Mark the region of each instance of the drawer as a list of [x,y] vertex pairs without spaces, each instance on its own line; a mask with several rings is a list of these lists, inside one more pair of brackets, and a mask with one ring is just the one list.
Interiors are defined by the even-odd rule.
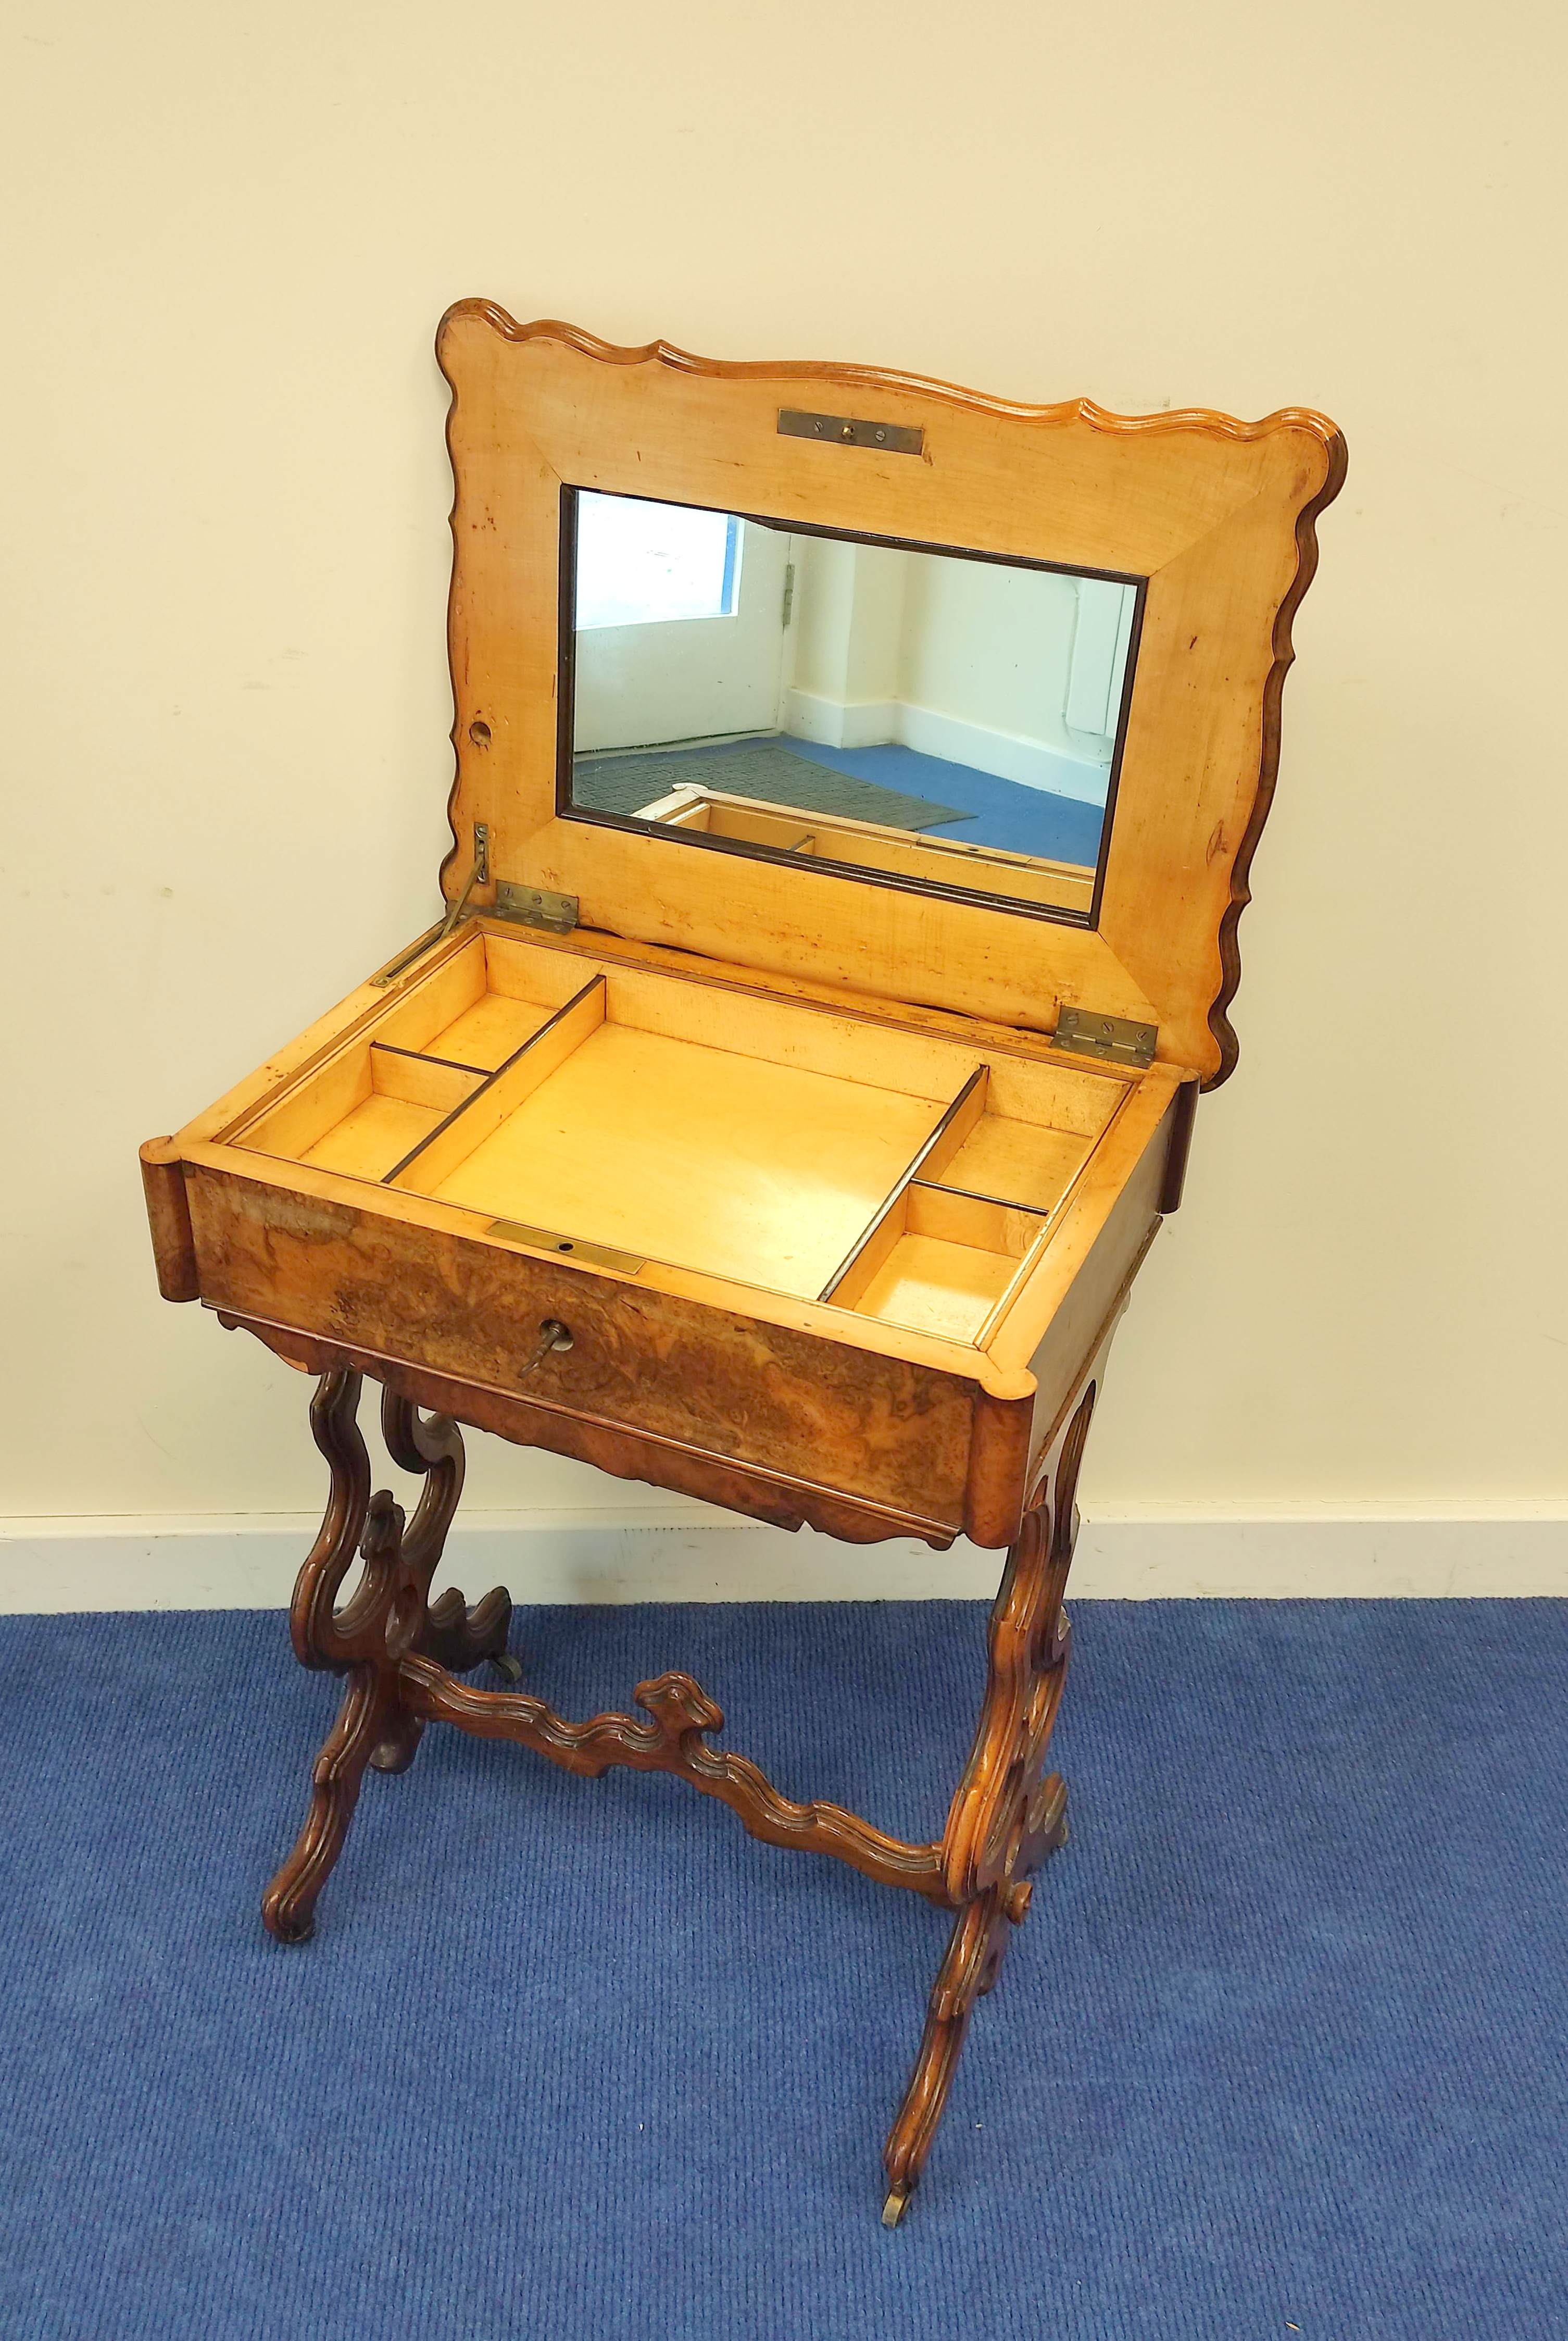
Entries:
[[[184,1171],[201,1297],[215,1308],[430,1369],[594,1422],[620,1427],[960,1530],[963,1527],[979,1390],[966,1377],[829,1340],[409,1220],[192,1163]],[[573,1344],[529,1369],[542,1321],[553,1318],[570,1328]]]

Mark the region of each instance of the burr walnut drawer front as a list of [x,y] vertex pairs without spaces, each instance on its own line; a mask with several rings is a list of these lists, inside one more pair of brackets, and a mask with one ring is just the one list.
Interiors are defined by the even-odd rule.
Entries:
[[[210,1305],[437,1371],[951,1527],[963,1526],[977,1390],[966,1378],[750,1318],[376,1211],[192,1165],[185,1173],[202,1296]],[[567,1328],[571,1346],[541,1351],[541,1329],[553,1322]]]

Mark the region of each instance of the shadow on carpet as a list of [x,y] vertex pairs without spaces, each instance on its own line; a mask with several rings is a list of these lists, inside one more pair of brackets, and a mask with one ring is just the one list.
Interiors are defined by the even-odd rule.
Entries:
[[[947,1925],[938,1912],[814,1857],[761,1848],[682,1783],[617,1774],[593,1784],[433,1726],[405,1778],[371,1778],[311,1946],[285,1951],[262,1936],[256,1897],[293,1834],[338,1687],[293,1665],[281,1614],[128,1616],[0,1620],[6,1830],[0,2088],[0,2332],[26,2341],[481,2341],[540,2333],[555,2341],[795,2340],[1222,2341],[1298,2332],[1311,2341],[1479,2341],[1568,2331],[1563,2147],[1568,2134],[1568,1952],[1562,1909],[1568,1614],[1553,1603],[1246,1604],[1078,1604],[1074,1671],[1057,1746],[1074,1785],[1074,1842],[1046,1871],[995,1992],[978,2010],[945,2126],[903,2228],[881,2229],[879,2148],[911,2060]],[[790,1792],[838,1797],[902,1834],[933,1833],[964,1751],[983,1664],[983,1612],[967,1604],[523,1611],[514,1630],[537,1689],[583,1715],[671,1664],[688,1665],[729,1712],[727,1735]]]

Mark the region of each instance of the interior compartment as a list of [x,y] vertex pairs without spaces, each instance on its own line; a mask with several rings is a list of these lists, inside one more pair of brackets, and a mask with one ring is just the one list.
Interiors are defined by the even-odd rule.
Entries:
[[475,936],[471,943],[421,982],[378,1025],[377,1037],[409,1051],[486,1072],[495,1071],[535,1035],[585,980],[577,963],[541,951],[486,951],[482,937]]
[[243,1142],[262,1151],[353,1176],[379,1180],[477,1088],[484,1076],[363,1039],[334,1058],[248,1128]]
[[974,1342],[1017,1279],[1021,1266],[1047,1226],[1046,1218],[982,1197],[911,1181],[858,1262],[839,1300],[866,1314],[967,1342]]
[[229,1133],[237,1144],[485,1215],[511,1240],[606,1261],[626,1274],[661,1265],[769,1289],[964,1342],[982,1341],[1048,1237],[1053,1217],[1129,1088],[1127,1080],[1000,1055],[862,1018],[471,930],[462,946],[402,988],[382,1012]]

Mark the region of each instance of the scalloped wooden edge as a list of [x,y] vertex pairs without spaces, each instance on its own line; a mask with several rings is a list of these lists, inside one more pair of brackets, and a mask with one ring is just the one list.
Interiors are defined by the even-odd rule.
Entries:
[[[1271,808],[1278,772],[1284,681],[1294,661],[1293,621],[1318,565],[1317,517],[1338,495],[1346,477],[1348,456],[1345,436],[1330,418],[1312,407],[1286,406],[1252,422],[1215,409],[1186,408],[1125,415],[1087,398],[1041,404],[1007,399],[938,378],[845,361],[721,361],[688,351],[661,338],[639,345],[615,344],[561,319],[520,322],[500,304],[481,296],[467,296],[448,306],[434,336],[437,362],[452,394],[444,433],[454,480],[448,523],[457,545],[457,467],[451,437],[459,388],[443,363],[442,342],[449,326],[461,320],[482,323],[511,344],[553,341],[602,364],[629,367],[653,363],[680,374],[742,380],[821,381],[853,388],[915,394],[969,413],[1051,427],[1080,422],[1100,433],[1159,434],[1185,431],[1243,442],[1254,442],[1283,430],[1304,432],[1317,439],[1325,451],[1325,483],[1295,516],[1296,571],[1276,613],[1272,639],[1274,660],[1264,687],[1258,780],[1253,805],[1230,871],[1230,899],[1216,932],[1222,980],[1206,1017],[1220,1062],[1199,1084],[1206,1092],[1222,1085],[1239,1061],[1239,1042],[1228,1012],[1240,985],[1239,921],[1253,898],[1250,879],[1253,860]],[[445,809],[453,843],[439,866],[442,887],[461,849],[455,810],[461,782],[458,700],[454,682],[453,775]],[[458,581],[456,560],[447,604],[450,627]]]
[[1152,432],[1195,428],[1248,442],[1282,428],[1308,429],[1328,445],[1344,443],[1336,426],[1322,413],[1308,408],[1282,408],[1254,423],[1210,409],[1161,410],[1151,414],[1124,415],[1086,398],[1042,405],[1004,399],[944,380],[857,364],[825,361],[729,361],[707,358],[660,339],[640,345],[618,345],[563,321],[544,318],[521,324],[493,302],[474,295],[454,303],[445,311],[437,330],[437,349],[446,325],[460,319],[481,320],[513,343],[541,339],[559,342],[600,362],[628,366],[655,362],[676,371],[723,378],[804,380],[820,379],[928,396],[971,412],[1050,424],[1080,420],[1104,431]]
[[[1250,867],[1274,801],[1281,747],[1283,686],[1295,655],[1292,638],[1295,615],[1315,573],[1319,554],[1315,524],[1318,514],[1337,497],[1345,479],[1349,454],[1344,436],[1327,419],[1307,409],[1298,413],[1324,433],[1329,469],[1323,488],[1298,513],[1295,528],[1298,561],[1295,575],[1279,608],[1274,629],[1274,662],[1264,688],[1262,743],[1257,793],[1230,872],[1230,903],[1222,919],[1218,934],[1222,971],[1221,988],[1208,1011],[1207,1024],[1220,1050],[1220,1067],[1200,1085],[1206,1092],[1220,1086],[1234,1071],[1239,1057],[1239,1042],[1227,1011],[1240,986],[1241,964],[1238,932],[1241,915],[1252,900]],[[1298,410],[1285,410],[1270,423],[1297,417]]]

